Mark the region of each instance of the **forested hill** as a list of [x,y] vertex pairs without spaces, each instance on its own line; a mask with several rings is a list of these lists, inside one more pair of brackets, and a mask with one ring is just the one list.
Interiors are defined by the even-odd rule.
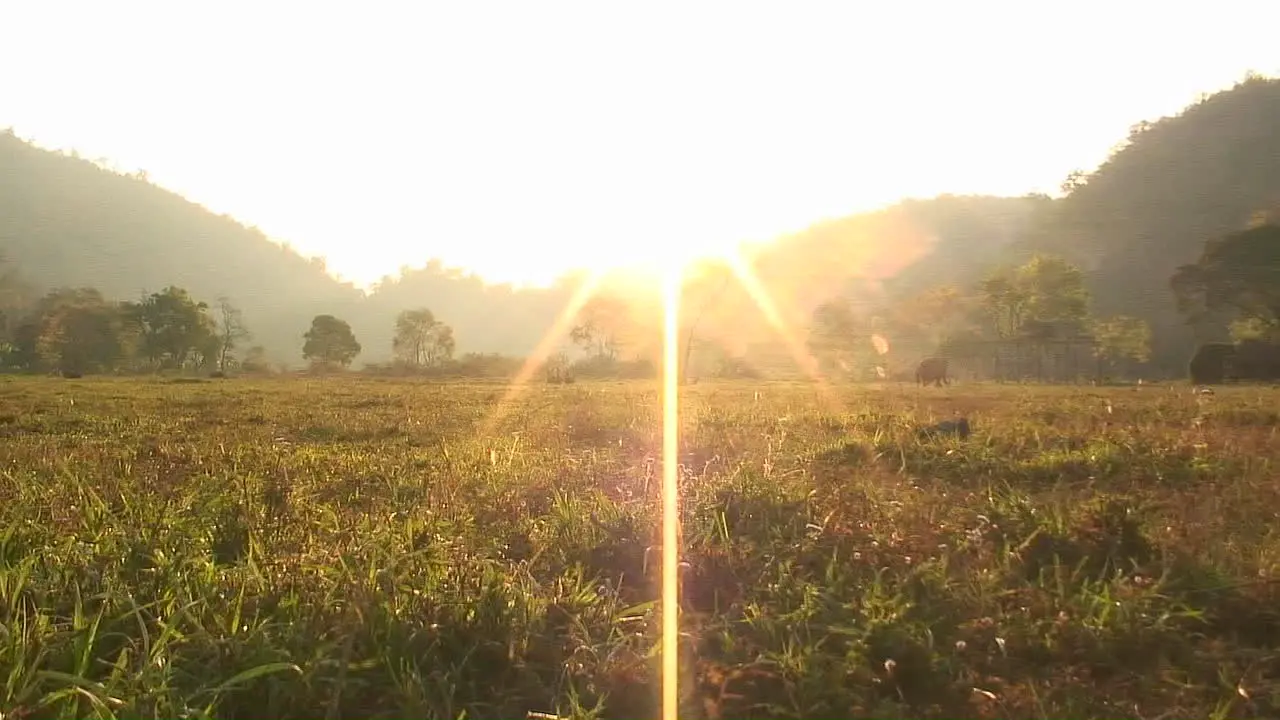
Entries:
[[171,284],[186,288],[196,297],[210,302],[225,294],[242,307],[258,341],[279,360],[298,360],[300,338],[312,316],[320,312],[344,313],[354,307],[363,293],[332,278],[319,261],[311,261],[227,216],[218,215],[140,177],[118,174],[82,159],[38,148],[10,134],[0,134],[0,247],[27,283],[39,291],[62,286],[98,288],[105,296],[128,301]]
[[[571,284],[545,290],[511,289],[430,261],[376,285],[369,295],[335,279],[320,260],[308,259],[230,217],[216,214],[137,175],[123,175],[74,156],[40,148],[10,134],[0,134],[0,250],[35,293],[58,287],[94,286],[107,297],[125,300],[174,284],[209,302],[223,294],[243,309],[247,325],[273,361],[300,365],[301,336],[315,314],[330,313],[348,319],[362,345],[361,363],[388,359],[396,313],[424,305],[454,328],[460,352],[496,352],[520,355],[530,352],[569,299]],[[826,221],[762,249],[756,260],[772,292],[802,315],[853,276],[891,277],[906,267],[898,286],[908,288],[972,278],[1012,240],[1043,199],[947,197],[907,202],[883,210]]]
[[1280,81],[1252,76],[1230,90],[1204,98],[1176,116],[1134,126],[1128,139],[1094,173],[1083,176],[1047,217],[1039,243],[1042,248],[1066,256],[1086,269],[1097,309],[1105,313],[1123,313],[1144,318],[1153,326],[1153,361],[1170,373],[1183,370],[1197,340],[1216,339],[1202,330],[1200,339],[1177,313],[1169,280],[1178,266],[1196,261],[1206,241],[1244,228],[1255,214],[1280,208]]
[[[798,291],[833,272],[884,279],[881,299],[894,303],[947,285],[970,294],[978,280],[998,267],[1020,264],[1038,252],[1060,255],[1084,269],[1094,316],[1135,316],[1151,326],[1151,369],[1162,375],[1180,376],[1198,342],[1227,339],[1224,324],[1190,326],[1178,312],[1170,281],[1177,267],[1198,260],[1206,242],[1240,230],[1261,214],[1280,219],[1280,81],[1251,75],[1231,89],[1204,97],[1175,116],[1137,123],[1095,172],[1069,177],[1060,200],[1034,195],[1021,198],[951,197],[905,201],[885,210],[822,223],[764,250],[765,266],[789,267]],[[856,294],[847,287],[833,290],[818,282],[829,294]]]
[[95,287],[110,299],[130,300],[173,284],[208,302],[225,295],[243,310],[246,324],[273,361],[301,365],[302,335],[315,315],[327,312],[349,320],[364,348],[360,361],[381,361],[388,358],[395,315],[403,309],[427,305],[458,331],[460,350],[521,354],[530,351],[565,301],[563,291],[520,291],[483,284],[479,279],[433,263],[378,285],[373,297],[331,276],[320,259],[309,259],[228,216],[218,215],[137,175],[122,175],[77,157],[39,148],[9,133],[0,133],[0,253],[35,293],[58,287]]
[[[833,295],[862,292],[868,287],[889,303],[943,286],[968,288],[997,266],[1020,262],[1038,250],[1060,254],[1084,268],[1097,316],[1127,314],[1145,319],[1153,328],[1153,360],[1164,373],[1181,373],[1195,343],[1223,330],[1201,328],[1197,337],[1177,313],[1169,282],[1177,266],[1197,260],[1206,240],[1243,228],[1256,213],[1280,209],[1280,81],[1253,77],[1196,103],[1177,116],[1136,124],[1129,138],[1093,173],[1073,178],[1063,199],[947,196],[903,202],[883,210],[828,220],[754,250],[754,263],[767,288],[795,323]],[[175,284],[208,302],[224,294],[243,309],[247,324],[273,360],[301,365],[301,337],[313,316],[326,312],[348,320],[364,348],[359,363],[387,360],[395,317],[402,310],[426,306],[454,329],[458,352],[497,352],[520,355],[530,352],[568,299],[569,285],[546,290],[514,290],[430,262],[376,286],[370,295],[334,279],[319,260],[309,260],[231,218],[215,214],[138,176],[122,175],[76,157],[39,148],[11,134],[0,134],[0,251],[35,291],[68,286],[93,286],[111,298],[125,300]]]
[[1013,259],[1012,248],[1027,237],[1054,202],[1046,196],[1006,197],[945,195],[928,199],[908,199],[879,210],[830,219],[752,250],[751,254],[756,273],[773,298],[789,311],[791,321],[802,328],[815,308],[836,295],[890,303],[943,285],[966,286],[980,280],[993,266]]

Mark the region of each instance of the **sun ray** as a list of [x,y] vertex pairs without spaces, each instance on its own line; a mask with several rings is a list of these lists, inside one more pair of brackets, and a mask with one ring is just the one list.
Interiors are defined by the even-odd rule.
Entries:
[[[679,332],[681,293],[685,269],[684,263],[671,262],[662,274],[663,339],[662,346],[662,451],[661,513],[662,535],[661,600],[661,650],[662,720],[677,720],[679,707],[679,577],[680,555],[679,476],[679,403],[680,351]],[[493,432],[525,389],[533,375],[565,335],[581,308],[594,296],[604,277],[604,272],[594,272],[587,276],[511,382],[503,396],[482,422],[479,432],[484,436]],[[752,270],[736,251],[722,256],[731,271],[806,375],[817,384],[819,401],[838,411],[842,410],[814,358],[797,338],[768,292]]]
[[816,384],[820,402],[828,406],[827,409],[841,414],[844,410],[843,405],[821,372],[818,362],[796,337],[779,311],[771,296],[738,252],[726,253],[725,259],[731,271],[741,284],[763,315],[773,330],[777,333],[800,368]]
[[592,272],[585,277],[551,327],[543,336],[534,350],[508,385],[507,389],[502,398],[498,400],[493,409],[481,422],[478,433],[481,438],[493,432],[506,415],[510,407],[524,390],[533,375],[549,356],[556,344],[562,340],[580,310],[592,297],[599,286],[604,276],[603,272]]
[[678,715],[679,633],[678,611],[679,607],[679,505],[678,498],[679,398],[678,394],[679,362],[678,321],[681,285],[681,270],[673,267],[663,277],[663,303],[664,323],[663,346],[662,429],[662,604],[662,720],[676,720]]

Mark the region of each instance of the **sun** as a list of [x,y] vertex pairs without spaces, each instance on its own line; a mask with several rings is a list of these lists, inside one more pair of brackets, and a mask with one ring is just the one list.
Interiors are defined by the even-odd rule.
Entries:
[[585,270],[611,276],[622,276],[635,280],[660,284],[666,278],[682,276],[693,266],[703,262],[727,261],[740,253],[742,243],[735,241],[700,239],[677,235],[638,239],[593,249],[591,253],[584,253],[590,260]]

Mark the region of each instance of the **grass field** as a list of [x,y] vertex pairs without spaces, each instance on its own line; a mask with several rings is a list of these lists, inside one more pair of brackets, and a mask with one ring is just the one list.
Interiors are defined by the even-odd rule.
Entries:
[[[572,717],[647,718],[658,715],[659,404],[654,384],[534,385],[488,435],[477,434],[506,387],[333,378],[216,381],[0,379],[0,710],[5,718],[524,718],[529,711]],[[1198,397],[1187,388],[850,387],[829,398],[801,384],[700,384],[683,393],[683,718],[991,717],[1114,718],[1263,717],[1280,712],[1280,445],[1276,437],[1280,389],[1236,388]],[[913,427],[959,412],[972,418],[972,437],[919,439]]]

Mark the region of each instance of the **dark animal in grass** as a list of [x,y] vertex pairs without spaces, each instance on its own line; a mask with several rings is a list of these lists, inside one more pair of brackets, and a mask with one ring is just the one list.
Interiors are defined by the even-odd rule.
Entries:
[[948,360],[944,357],[930,357],[921,360],[916,369],[916,382],[922,385],[933,384],[940,387],[945,383],[949,384],[948,369]]
[[1280,379],[1280,345],[1256,340],[1247,340],[1237,344],[1221,343],[1207,343],[1200,346],[1190,361],[1188,368],[1191,381],[1197,385],[1221,384],[1228,381],[1274,381]]
[[78,379],[82,377],[82,373],[78,371],[69,370],[65,370],[61,372],[62,377],[68,379]]
[[1220,384],[1226,380],[1230,366],[1236,352],[1235,346],[1229,343],[1207,343],[1199,346],[1190,361],[1188,367],[1191,381],[1197,385]]
[[955,435],[963,439],[968,438],[971,433],[970,423],[966,417],[960,417],[956,419],[943,421],[931,426],[921,428],[916,432],[919,438],[926,438],[944,435]]
[[1280,379],[1280,345],[1258,340],[1245,340],[1235,345],[1235,353],[1231,360],[1228,377],[1244,381],[1257,381],[1268,382]]

